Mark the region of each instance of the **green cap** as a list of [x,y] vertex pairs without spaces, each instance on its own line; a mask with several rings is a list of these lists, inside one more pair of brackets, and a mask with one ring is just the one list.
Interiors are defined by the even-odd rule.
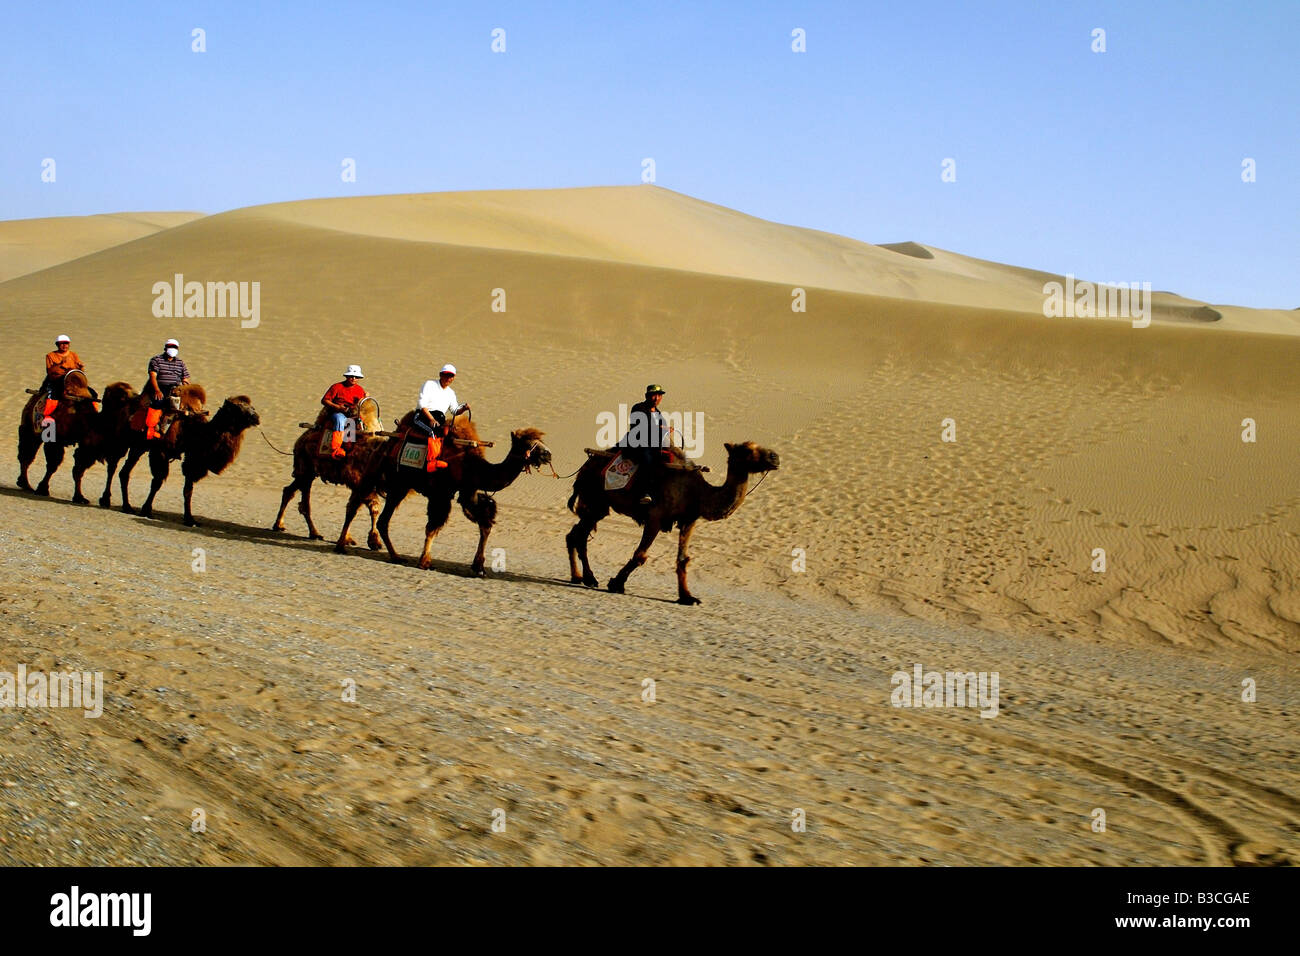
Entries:
[[646,395],[657,394],[666,394],[666,391],[659,385],[652,384],[647,386],[646,391]]

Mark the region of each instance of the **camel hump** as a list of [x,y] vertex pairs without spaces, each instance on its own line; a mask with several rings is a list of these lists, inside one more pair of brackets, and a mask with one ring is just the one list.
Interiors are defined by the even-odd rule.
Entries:
[[197,413],[202,411],[206,405],[206,392],[202,386],[195,384],[180,385],[176,390],[182,409],[190,412]]
[[456,416],[453,420],[451,433],[444,442],[441,458],[447,460],[468,456],[485,458],[484,447],[489,447],[492,443],[486,443],[480,438],[472,421],[464,416]]
[[458,416],[454,419],[450,437],[456,439],[460,439],[477,443],[482,442],[472,421],[466,417],[462,416]]

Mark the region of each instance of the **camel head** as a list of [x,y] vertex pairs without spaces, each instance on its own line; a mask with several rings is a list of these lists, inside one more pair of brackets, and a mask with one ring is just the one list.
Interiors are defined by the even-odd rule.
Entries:
[[544,433],[534,428],[526,428],[511,432],[512,454],[520,454],[524,456],[526,467],[532,468],[550,464],[552,460],[552,454],[550,450],[541,440]]
[[214,424],[218,418],[231,432],[241,432],[248,428],[260,425],[260,417],[252,405],[250,397],[241,395],[228,397],[223,403],[214,419]]
[[123,381],[117,381],[106,386],[103,395],[103,399],[106,404],[120,405],[136,397],[137,393],[130,383]]
[[737,468],[745,474],[761,473],[777,469],[779,465],[779,456],[776,452],[763,448],[753,442],[735,443],[723,443],[727,451],[729,468]]

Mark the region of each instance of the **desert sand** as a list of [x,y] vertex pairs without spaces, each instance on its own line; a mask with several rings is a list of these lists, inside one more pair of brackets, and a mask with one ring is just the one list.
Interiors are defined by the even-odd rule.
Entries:
[[[205,215],[142,214],[140,232],[105,230],[131,216],[0,224],[0,323],[15,371],[0,407],[12,430],[54,334],[68,332],[96,387],[121,378],[141,386],[147,359],[172,335],[215,409],[223,395],[249,394],[263,419],[232,468],[196,489],[197,530],[181,526],[178,468],[159,496],[157,520],[71,504],[70,460],[44,500],[0,482],[0,668],[103,670],[105,714],[95,721],[60,710],[0,710],[0,861],[28,863],[1293,863],[1300,860],[1295,655],[1300,646],[1300,311],[1246,309],[1158,294],[1153,322],[1043,317],[1043,274],[908,242],[880,246],[772,223],[649,185],[645,187],[319,199]],[[269,531],[291,464],[268,444],[287,449],[346,363],[360,363],[388,421],[412,406],[420,384],[448,360],[459,366],[456,388],[499,459],[513,427],[540,427],[564,476],[596,441],[598,413],[638,400],[647,381],[665,384],[665,409],[705,413],[701,462],[721,481],[725,442],[751,440],[780,452],[782,463],[731,518],[696,530],[690,579],[703,607],[672,605],[675,537],[663,536],[622,597],[569,585],[564,543],[570,482],[528,474],[499,494],[498,569],[481,581],[466,574],[478,533],[457,511],[436,543],[430,572],[311,541],[293,509],[287,534]],[[891,674],[911,667],[1000,673],[1000,713],[891,707]],[[261,319],[155,317],[152,286],[179,273],[188,280],[260,282]],[[602,523],[590,551],[602,584],[631,553],[639,529],[615,515]],[[418,554],[424,502],[410,498],[393,524],[398,549]],[[317,485],[313,511],[327,537],[337,533],[345,492]],[[105,469],[88,472],[86,494],[99,497]],[[143,464],[131,486],[137,504],[149,487]],[[807,312],[791,312],[793,288],[805,289]],[[207,832],[191,832],[193,809],[205,809]]]

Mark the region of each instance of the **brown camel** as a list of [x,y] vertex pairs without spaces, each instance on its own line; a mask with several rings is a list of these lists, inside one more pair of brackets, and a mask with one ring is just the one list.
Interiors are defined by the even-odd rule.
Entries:
[[74,502],[87,503],[81,487],[84,474],[95,462],[105,462],[107,470],[105,488],[99,500],[101,507],[111,507],[111,483],[119,461],[126,456],[119,478],[122,500],[122,510],[127,513],[135,513],[129,502],[129,481],[132,470],[139,459],[153,447],[174,449],[179,436],[180,422],[188,418],[205,416],[206,393],[199,385],[181,385],[176,392],[180,407],[180,415],[172,419],[162,438],[148,441],[144,429],[144,416],[151,402],[147,396],[138,394],[128,382],[118,381],[106,386],[102,410],[91,430],[74,455]]
[[184,523],[188,526],[199,525],[193,516],[191,504],[194,485],[208,474],[221,474],[238,456],[246,429],[260,424],[260,418],[248,397],[240,395],[227,398],[211,419],[195,415],[181,417],[174,428],[160,440],[150,443],[149,456],[152,479],[150,492],[140,512],[143,517],[152,517],[152,506],[155,496],[168,476],[170,460],[179,458],[184,479]]
[[[374,456],[383,454],[390,439],[374,434],[381,431],[378,402],[367,397],[359,405],[357,414],[362,428],[344,459],[333,459],[327,442],[322,453],[322,438],[332,430],[332,413],[323,407],[314,425],[299,437],[293,448],[293,481],[283,489],[281,506],[272,530],[285,531],[284,515],[295,494],[301,492],[299,511],[306,520],[310,540],[324,540],[312,520],[310,492],[316,477],[325,482],[355,488],[368,473]],[[367,539],[370,550],[379,550],[381,543],[376,528],[379,512],[379,491],[372,491],[364,501],[371,515],[371,529]],[[347,545],[356,544],[349,535]]]
[[[680,604],[692,605],[701,603],[687,588],[688,543],[698,520],[718,520],[731,516],[744,500],[750,475],[775,470],[779,465],[779,455],[750,442],[739,444],[725,443],[728,457],[726,480],[721,486],[712,485],[702,476],[702,469],[666,467],[653,505],[639,505],[639,493],[629,488],[606,490],[603,472],[616,450],[590,455],[577,474],[568,506],[580,519],[566,536],[571,568],[571,581],[591,587],[600,586],[588,562],[587,543],[596,526],[612,510],[632,518],[644,527],[642,538],[632,557],[608,584],[609,591],[622,594],[629,574],[645,563],[650,546],[661,531],[670,531],[675,523],[680,530],[676,569]],[[578,557],[583,565],[579,575]]]
[[[50,479],[62,463],[68,446],[78,446],[86,440],[100,414],[96,406],[96,396],[81,371],[71,371],[64,378],[62,395],[52,417],[46,418],[43,414],[44,394],[34,393],[25,404],[18,432],[18,458],[21,469],[16,485],[22,490],[33,490],[37,495],[48,496]],[[27,473],[39,449],[44,447],[46,473],[36,488],[31,488]]]
[[[362,500],[381,488],[387,499],[378,523],[378,530],[393,562],[401,563],[402,559],[392,544],[387,530],[392,516],[411,491],[417,491],[427,498],[426,537],[418,567],[425,570],[431,565],[431,542],[449,518],[452,500],[458,493],[463,514],[480,527],[480,541],[470,569],[475,575],[484,576],[486,542],[496,519],[496,501],[490,495],[508,486],[526,469],[550,464],[551,452],[541,441],[543,433],[531,427],[511,432],[511,447],[505,459],[498,463],[487,462],[472,420],[454,418],[450,437],[444,443],[441,457],[450,467],[432,472],[400,465],[397,460],[405,440],[394,441],[394,453],[378,456],[366,480],[352,490],[336,551],[345,552],[349,527]],[[399,432],[412,427],[414,412],[407,414],[399,424]],[[458,444],[453,439],[473,444]]]

